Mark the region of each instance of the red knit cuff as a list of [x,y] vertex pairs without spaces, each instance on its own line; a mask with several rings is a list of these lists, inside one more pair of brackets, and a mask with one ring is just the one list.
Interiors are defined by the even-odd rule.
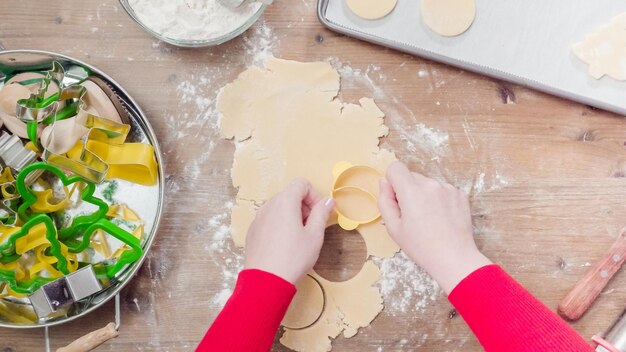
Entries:
[[520,352],[540,351],[545,352],[583,352],[594,351],[587,342],[553,312],[533,296],[497,265],[488,265],[474,271],[465,278],[453,289],[448,298],[458,312],[465,320],[487,352],[495,351]]
[[476,287],[489,287],[495,282],[503,282],[499,279],[505,278],[509,279],[508,274],[499,266],[495,264],[487,265],[475,270],[457,284],[457,285],[448,296],[449,301],[455,306],[462,298],[465,299],[465,293]]
[[277,275],[258,269],[245,269],[240,272],[237,281],[233,295],[237,292],[241,292],[245,289],[250,289],[250,292],[253,292],[255,296],[261,296],[265,294],[269,294],[278,302],[286,301],[288,306],[296,292],[296,286],[290,282]]
[[282,321],[281,311],[284,314],[291,302],[296,292],[296,288],[293,284],[274,274],[262,270],[254,269],[247,269],[240,272],[238,278],[236,286],[230,300],[235,300],[244,296],[246,302],[253,303],[257,314],[266,314],[270,316],[275,316]]

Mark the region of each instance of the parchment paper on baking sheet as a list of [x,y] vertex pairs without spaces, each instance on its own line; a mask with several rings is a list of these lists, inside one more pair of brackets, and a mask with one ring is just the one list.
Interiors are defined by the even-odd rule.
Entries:
[[344,0],[320,0],[320,18],[326,25],[342,33],[421,56],[524,85],[543,91],[621,114],[626,115],[626,82],[614,80],[608,77],[596,80],[587,75],[587,66],[572,54],[571,46],[610,22],[612,18],[626,11],[626,1],[604,0],[562,0],[554,1],[532,0],[477,0],[477,15],[475,21],[468,31],[458,37],[446,38],[433,33],[422,23],[420,13],[420,0],[399,0],[394,12],[381,20],[370,21],[359,18],[348,9]]

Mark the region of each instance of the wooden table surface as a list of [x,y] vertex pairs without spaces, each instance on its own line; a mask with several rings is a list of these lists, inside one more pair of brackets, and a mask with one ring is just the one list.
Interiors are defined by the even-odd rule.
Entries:
[[[352,102],[363,96],[373,97],[385,113],[392,133],[382,142],[414,169],[467,189],[471,194],[476,237],[482,249],[552,309],[595,260],[609,247],[626,223],[626,122],[625,118],[516,86],[341,36],[323,28],[317,21],[315,0],[278,0],[252,29],[242,37],[216,48],[181,50],[158,41],[141,30],[114,0],[44,1],[3,0],[0,4],[0,42],[9,49],[38,49],[60,52],[91,63],[106,72],[126,88],[147,113],[163,148],[167,179],[167,202],[157,240],[139,274],[122,293],[122,327],[120,337],[99,349],[103,351],[191,351],[215,317],[241,263],[241,251],[233,248],[227,236],[229,206],[235,197],[228,175],[234,149],[231,142],[219,140],[217,116],[213,103],[218,90],[248,66],[270,55],[304,61],[322,60],[332,62],[343,75],[341,99]],[[444,296],[420,297],[424,292],[408,292],[412,302],[423,303],[410,309],[393,309],[390,302],[378,318],[353,339],[338,338],[334,343],[335,351],[481,351],[479,344]],[[619,272],[587,315],[573,326],[586,338],[604,331],[626,306],[626,271]],[[346,279],[358,271],[363,262],[363,243],[356,235],[330,236],[318,268],[331,279]],[[53,347],[59,347],[113,319],[113,303],[108,304],[96,313],[72,323],[51,329]],[[41,351],[43,344],[43,330],[0,330],[0,351]],[[276,343],[274,351],[287,351]]]

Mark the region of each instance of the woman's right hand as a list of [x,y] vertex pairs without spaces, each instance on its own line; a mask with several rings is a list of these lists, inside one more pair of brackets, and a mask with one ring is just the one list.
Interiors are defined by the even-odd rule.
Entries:
[[388,231],[390,235],[407,255],[434,278],[448,295],[461,280],[477,269],[492,263],[477,248],[474,240],[470,209],[467,195],[450,184],[445,184],[419,174],[410,172],[402,162],[394,162],[388,169],[386,177],[381,179],[378,205]]

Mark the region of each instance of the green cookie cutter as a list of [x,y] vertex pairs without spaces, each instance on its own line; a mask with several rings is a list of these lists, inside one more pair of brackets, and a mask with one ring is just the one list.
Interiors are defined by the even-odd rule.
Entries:
[[26,179],[30,173],[41,170],[50,172],[56,175],[63,184],[65,186],[78,182],[82,182],[87,186],[81,191],[80,196],[82,200],[98,207],[97,211],[89,215],[84,215],[74,218],[70,226],[59,230],[59,240],[75,237],[80,232],[88,226],[105,217],[108,211],[109,207],[103,200],[93,196],[96,188],[95,184],[77,175],[66,176],[58,167],[40,162],[29,165],[20,172],[16,180],[16,186],[24,201],[18,208],[18,216],[23,221],[28,221],[32,215],[29,210],[33,204],[37,201],[37,197],[26,183]]
[[106,274],[108,278],[112,278],[123,269],[125,265],[130,264],[141,258],[143,251],[141,247],[140,240],[128,232],[113,223],[106,218],[102,218],[87,227],[80,235],[80,241],[71,241],[63,242],[67,245],[70,252],[78,253],[88,248],[90,244],[90,240],[92,236],[96,231],[101,230],[110,235],[116,238],[130,247],[130,249],[124,251],[115,263],[110,265],[106,265]]
[[37,275],[30,279],[26,281],[19,281],[15,278],[15,274],[13,271],[5,270],[0,269],[0,282],[6,282],[12,290],[18,293],[27,295],[32,293],[41,287],[50,282],[57,280],[52,278],[47,278]]
[[[69,274],[67,258],[62,253],[61,244],[57,237],[57,232],[54,224],[51,218],[43,213],[35,216],[26,223],[16,232],[9,237],[7,241],[0,245],[0,262],[5,263],[10,263],[20,259],[21,254],[16,253],[16,244],[17,240],[28,235],[30,230],[34,227],[40,224],[44,224],[46,228],[46,238],[50,244],[49,251],[57,260],[57,269],[64,274]],[[11,289],[19,289],[19,286],[12,285]],[[0,280],[4,279],[0,274]],[[10,284],[11,284],[11,280],[7,280]],[[12,280],[15,280],[14,275]]]
[[[16,186],[24,201],[18,210],[18,216],[24,221],[29,220],[28,210],[37,199],[30,187],[24,182],[30,173],[40,170],[51,172],[57,176],[66,187],[75,182],[83,182],[86,186],[81,192],[81,199],[86,202],[97,206],[98,210],[92,214],[79,216],[73,219],[71,225],[58,231],[58,240],[68,247],[69,252],[76,253],[82,252],[89,247],[90,239],[95,231],[102,230],[132,248],[124,252],[114,265],[107,267],[107,275],[114,277],[125,265],[133,262],[140,258],[143,253],[139,240],[128,232],[106,219],[109,206],[101,199],[93,196],[96,185],[77,175],[67,176],[57,167],[40,162],[28,166],[19,174],[16,180]],[[77,245],[77,236],[81,238]]]

